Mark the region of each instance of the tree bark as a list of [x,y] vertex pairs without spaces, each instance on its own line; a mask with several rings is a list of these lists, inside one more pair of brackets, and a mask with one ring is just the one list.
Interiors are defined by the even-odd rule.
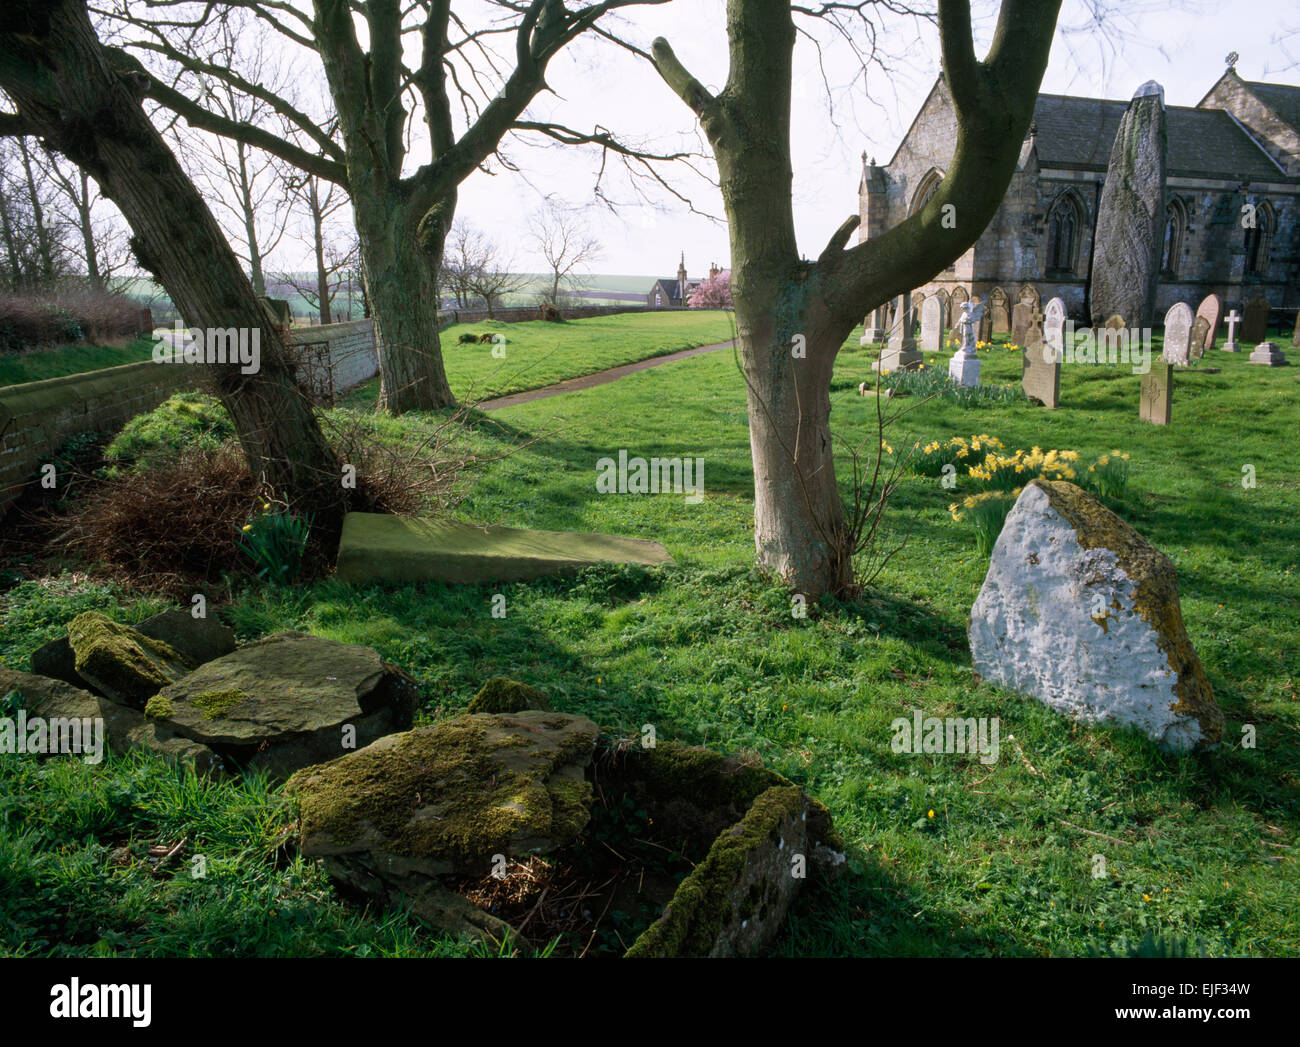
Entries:
[[238,362],[200,365],[230,414],[253,475],[301,511],[310,511],[327,531],[341,522],[343,491],[334,456],[300,387],[279,331],[268,322],[247,278],[205,203],[139,105],[144,84],[115,72],[92,27],[83,0],[33,0],[0,16],[0,85],[16,104],[20,117],[38,129],[47,144],[94,176],[104,194],[115,202],[133,230],[132,246],[142,267],[156,275],[189,325],[218,328],[259,328],[260,370],[244,375]]
[[[1046,64],[1060,0],[1004,0],[992,48],[983,63],[974,58],[968,2],[939,0],[939,19],[944,71],[958,117],[958,141],[948,175],[926,207],[880,237],[845,248],[859,221],[853,215],[837,230],[815,263],[801,259],[793,227],[790,112],[795,30],[789,0],[727,0],[730,76],[716,98],[681,65],[665,39],[654,41],[653,58],[662,78],[698,116],[716,158],[733,254],[731,287],[747,389],[755,483],[755,538],[758,561],[810,598],[847,589],[853,578],[843,501],[836,483],[829,415],[829,386],[838,350],[863,313],[931,278],[974,243],[996,211],[1012,175]],[[948,203],[956,209],[956,227],[942,221]]]

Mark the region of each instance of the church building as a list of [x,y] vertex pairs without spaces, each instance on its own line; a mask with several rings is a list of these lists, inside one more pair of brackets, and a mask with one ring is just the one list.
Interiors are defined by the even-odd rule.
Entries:
[[[1244,81],[1231,65],[1195,107],[1167,106],[1166,224],[1156,309],[1159,317],[1178,300],[1195,305],[1212,292],[1236,309],[1260,294],[1269,304],[1276,324],[1294,315],[1300,296],[1300,87]],[[998,212],[975,244],[950,267],[916,290],[927,296],[938,292],[949,305],[946,323],[954,323],[960,303],[973,296],[1015,299],[1026,284],[1036,288],[1035,300],[1061,296],[1073,318],[1089,319],[1089,274],[1098,206],[1117,127],[1130,102],[1040,93],[1015,172]],[[878,236],[921,208],[936,191],[953,157],[958,130],[950,96],[940,76],[890,161],[881,167],[864,155],[860,188],[860,240]]]

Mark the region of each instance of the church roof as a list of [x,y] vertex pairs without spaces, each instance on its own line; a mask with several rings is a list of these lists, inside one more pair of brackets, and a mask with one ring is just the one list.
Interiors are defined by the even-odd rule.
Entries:
[[1245,82],[1246,87],[1294,129],[1300,130],[1300,87],[1259,82]]
[[[1166,118],[1168,142],[1167,174],[1179,177],[1209,177],[1239,180],[1286,182],[1298,180],[1285,174],[1239,124],[1224,110],[1166,106]],[[1106,171],[1119,122],[1128,106],[1127,101],[1040,94],[1035,105],[1036,148],[1041,166]],[[1294,93],[1292,104],[1300,100],[1300,89],[1283,87],[1279,91]],[[1279,85],[1250,85],[1274,88]]]

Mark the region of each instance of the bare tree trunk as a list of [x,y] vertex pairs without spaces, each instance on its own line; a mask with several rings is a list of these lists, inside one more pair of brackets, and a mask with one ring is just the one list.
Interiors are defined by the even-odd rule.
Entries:
[[[733,264],[731,286],[748,394],[755,487],[755,537],[758,560],[808,597],[842,590],[852,583],[851,543],[846,541],[844,505],[836,484],[829,418],[829,389],[836,353],[864,312],[928,280],[973,244],[996,211],[1012,175],[1050,50],[1060,0],[1004,0],[992,48],[983,63],[974,59],[969,2],[938,0],[945,77],[958,117],[958,140],[949,173],[927,206],[884,235],[845,249],[859,219],[853,215],[837,230],[815,263],[801,259],[793,225],[790,114],[795,29],[789,0],[727,0],[730,71],[725,88],[715,97],[681,65],[665,39],[654,41],[653,58],[661,75],[698,117],[715,155],[728,220]],[[955,226],[942,220],[949,204],[957,218]]]
[[247,147],[241,140],[235,143],[237,155],[240,204],[245,224],[245,236],[249,253],[251,280],[255,294],[260,297],[266,295],[266,289],[261,254],[255,222],[256,218],[256,208],[253,201],[253,192],[246,157]]
[[410,206],[397,192],[385,192],[366,177],[354,177],[351,191],[357,232],[366,248],[362,253],[366,298],[374,322],[381,374],[380,406],[394,413],[450,407],[456,403],[448,382],[440,348],[437,276],[445,237],[455,205],[455,195],[432,211],[446,215],[443,221],[420,220],[430,209]]
[[98,264],[98,251],[93,229],[91,211],[91,200],[88,175],[84,170],[78,169],[80,193],[74,200],[83,242],[89,283],[91,288],[96,291],[103,291],[104,283]]
[[321,324],[325,325],[331,323],[330,294],[325,257],[325,250],[323,226],[324,218],[322,205],[319,198],[318,183],[316,179],[308,178],[308,202],[313,225],[313,241],[317,275],[317,292]]
[[143,111],[139,100],[145,84],[114,71],[80,0],[34,0],[19,17],[27,19],[20,36],[0,15],[0,84],[17,106],[19,120],[95,178],[105,195],[115,202],[135,232],[131,243],[139,263],[166,287],[182,317],[193,326],[260,329],[260,369],[243,375],[240,362],[204,364],[205,372],[231,416],[252,473],[301,510],[312,511],[328,531],[340,522],[344,495],[332,452],[300,387],[280,334],[267,320],[247,278],[205,203]]
[[23,165],[32,210],[33,224],[41,266],[41,282],[47,286],[53,281],[55,266],[53,255],[52,239],[45,221],[43,209],[32,169],[31,160],[25,137],[19,137],[18,143]]

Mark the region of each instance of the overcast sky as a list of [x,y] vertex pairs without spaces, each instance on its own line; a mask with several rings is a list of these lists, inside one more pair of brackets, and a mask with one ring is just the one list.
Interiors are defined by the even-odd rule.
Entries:
[[[1134,0],[1122,5],[1124,14],[1104,30],[1084,28],[1088,15],[1083,3],[1067,0],[1043,85],[1044,92],[1127,99],[1140,84],[1152,78],[1164,85],[1167,105],[1195,105],[1224,70],[1228,51],[1239,52],[1238,71],[1244,78],[1300,83],[1297,37],[1281,38],[1287,28],[1300,24],[1294,4],[1281,0],[1227,3]],[[796,225],[802,252],[815,257],[835,228],[855,210],[861,153],[865,150],[883,164],[891,157],[939,71],[938,31],[930,24],[906,24],[893,26],[887,41],[895,56],[892,75],[873,68],[865,86],[845,49],[827,51],[827,75],[834,93],[833,122],[811,44],[798,44],[793,125]],[[691,113],[643,61],[595,42],[576,45],[553,61],[548,79],[558,95],[539,98],[531,111],[586,130],[595,124],[665,147],[700,147]],[[508,156],[525,169],[523,173],[473,174],[463,188],[457,213],[513,249],[517,270],[542,270],[543,261],[521,233],[521,222],[546,192],[577,205],[591,202],[595,163],[577,150],[527,148],[517,142],[506,146]],[[729,254],[726,227],[697,216],[661,192],[665,211],[633,206],[634,194],[615,183],[609,193],[624,203],[617,217],[594,206],[587,215],[605,250],[592,272],[671,275],[683,250],[690,273],[702,273],[711,261],[726,263]],[[664,35],[687,67],[711,89],[720,88],[726,77],[724,5],[720,0],[679,0],[663,7],[632,9],[621,32],[646,49],[655,36]],[[721,198],[714,189],[671,169],[665,173],[686,188],[699,210],[721,215]],[[976,33],[981,55],[991,39],[998,4],[976,2]]]
[[[1238,71],[1244,78],[1300,84],[1300,17],[1292,0],[1236,0],[1066,0],[1043,86],[1045,92],[1126,99],[1148,78],[1163,84],[1167,104],[1194,106],[1222,74],[1229,51],[1239,52]],[[895,19],[882,27],[881,42],[889,70],[872,66],[864,78],[852,52],[824,31],[823,80],[814,47],[802,37],[797,44],[792,133],[796,230],[805,256],[817,256],[830,235],[856,208],[862,152],[887,163],[939,72],[937,27],[923,20]],[[549,195],[579,209],[604,248],[588,273],[672,276],[683,251],[690,275],[704,274],[711,262],[730,262],[726,226],[699,215],[661,189],[648,188],[658,206],[643,203],[613,162],[602,188],[617,213],[595,201],[597,156],[541,138],[505,140],[501,149],[518,173],[493,160],[490,173],[476,172],[461,187],[457,216],[493,237],[518,273],[543,271],[546,264],[527,234],[527,219]],[[707,150],[691,113],[645,61],[589,34],[553,58],[547,75],[554,92],[539,96],[526,115],[587,131],[599,126],[656,151]],[[675,0],[662,6],[636,7],[603,24],[647,51],[656,35],[666,36],[687,68],[711,89],[720,89],[726,79],[724,0]],[[663,165],[660,172],[701,211],[722,217],[718,191],[680,165]],[[311,267],[303,237],[288,236],[268,262],[269,271]],[[982,56],[995,26],[999,3],[973,0],[977,50]],[[1101,27],[1089,24],[1091,6],[1115,7]],[[426,161],[427,150],[415,141],[410,167]],[[302,83],[322,83],[319,72],[305,67]],[[299,51],[296,61],[314,65],[318,60]],[[803,19],[797,23],[814,30],[819,23]]]

